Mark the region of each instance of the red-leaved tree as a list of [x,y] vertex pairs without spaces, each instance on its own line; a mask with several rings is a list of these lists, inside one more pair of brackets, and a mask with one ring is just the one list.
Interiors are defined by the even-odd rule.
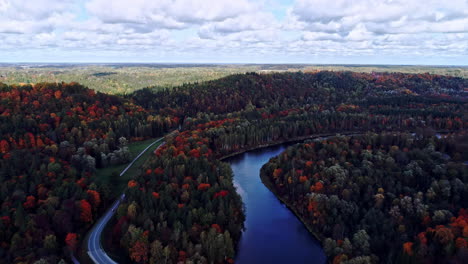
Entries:
[[81,221],[87,223],[92,221],[92,215],[91,206],[88,202],[88,201],[83,199],[83,200],[80,201],[80,209],[81,207],[80,216]]

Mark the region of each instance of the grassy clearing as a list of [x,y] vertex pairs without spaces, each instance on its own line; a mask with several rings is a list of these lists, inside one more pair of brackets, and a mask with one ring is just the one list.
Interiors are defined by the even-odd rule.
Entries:
[[[111,190],[112,196],[116,197],[123,192],[129,180],[130,180],[136,175],[140,172],[140,166],[144,163],[157,147],[161,143],[156,143],[142,155],[124,175],[120,176],[121,171],[127,167],[129,163],[98,169],[96,172],[96,179],[99,183],[108,184]],[[142,151],[150,144],[157,139],[150,139],[148,140],[130,143],[128,146],[129,147],[132,159],[138,155]]]
[[[163,141],[157,143],[147,150],[133,165],[124,175],[120,176],[121,171],[127,167],[128,163],[96,170],[96,177],[97,181],[104,184],[108,184],[112,192],[112,196],[115,198],[121,194],[125,189],[129,180],[133,177],[138,174],[141,167],[143,165],[153,152]],[[158,139],[154,138],[148,140],[130,143],[128,146],[131,154],[132,160],[151,143]],[[86,252],[89,233],[82,240],[81,250],[78,252],[76,257],[84,264],[92,264],[93,262],[89,257]],[[109,246],[103,240],[103,244],[106,248],[106,252],[111,252],[110,255],[113,259],[120,259],[122,257],[108,249]],[[111,229],[108,224],[103,232],[103,237],[109,236]]]

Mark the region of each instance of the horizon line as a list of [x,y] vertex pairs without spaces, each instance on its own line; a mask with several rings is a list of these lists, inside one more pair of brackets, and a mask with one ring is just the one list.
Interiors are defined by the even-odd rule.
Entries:
[[407,66],[430,67],[468,67],[468,64],[458,64],[460,65],[452,64],[387,64],[377,64],[355,63],[313,63],[291,62],[284,62],[280,63],[274,62],[271,63],[267,62],[263,63],[241,62],[104,62],[106,61],[98,62],[81,62],[77,61],[49,62],[36,62],[32,61],[28,62],[24,61],[19,61],[17,62],[0,62],[0,67],[6,64],[44,64],[48,65],[61,64],[85,64],[92,65],[90,64],[101,65],[124,64],[133,64],[137,65],[139,64],[162,65],[166,64],[179,65],[185,64],[194,65],[293,65],[316,66],[402,66],[409,67]]

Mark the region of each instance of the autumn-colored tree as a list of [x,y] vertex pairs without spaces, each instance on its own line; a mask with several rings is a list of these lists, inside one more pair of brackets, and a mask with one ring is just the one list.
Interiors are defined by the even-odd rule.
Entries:
[[137,241],[130,249],[130,258],[137,263],[147,263],[148,261],[148,244],[141,241]]
[[214,198],[220,197],[224,197],[228,195],[230,193],[226,190],[222,190],[214,194]]
[[62,95],[62,92],[59,90],[58,90],[54,92],[54,95],[56,99],[60,99]]
[[66,235],[65,242],[66,244],[70,250],[75,251],[77,246],[77,234],[75,233],[69,233]]
[[9,143],[4,139],[0,141],[0,153],[7,153],[9,150]]
[[427,241],[426,233],[424,232],[422,232],[418,234],[418,238],[421,244],[426,245],[427,245],[428,239]]
[[24,204],[23,202],[23,207],[27,209],[29,209],[35,207],[36,202],[36,198],[33,196],[31,195],[26,198],[26,202]]
[[441,243],[445,245],[454,239],[454,236],[452,232],[449,228],[442,226],[437,226],[435,232],[435,236],[440,242]]
[[205,190],[209,188],[210,188],[211,185],[207,183],[200,183],[197,188],[199,190]]
[[413,242],[405,242],[403,245],[403,251],[410,256],[414,255],[413,254]]
[[211,227],[215,229],[217,229],[215,230],[219,233],[222,233],[222,231],[221,227],[217,224],[212,224]]
[[315,192],[320,192],[322,191],[324,186],[323,186],[322,182],[318,181],[320,182],[316,182],[314,188]]
[[92,204],[94,208],[98,208],[101,202],[100,193],[94,190],[87,190],[87,195],[88,193],[90,203]]
[[160,167],[159,167],[155,169],[154,170],[154,174],[159,175],[164,173],[164,169]]
[[130,180],[128,183],[128,187],[131,188],[135,187],[139,184],[134,180]]
[[200,153],[198,149],[192,149],[189,153],[189,155],[195,158],[199,158],[200,157]]
[[274,170],[273,175],[273,176],[275,179],[282,175],[282,169],[280,168],[278,168]]
[[92,221],[92,211],[91,206],[88,202],[88,201],[83,199],[83,200],[80,201],[80,218],[82,222],[88,223]]

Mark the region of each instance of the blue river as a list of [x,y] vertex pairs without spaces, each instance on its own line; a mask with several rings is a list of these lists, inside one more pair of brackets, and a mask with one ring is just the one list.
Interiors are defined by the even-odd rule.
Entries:
[[262,183],[259,175],[261,167],[273,157],[281,153],[289,145],[285,144],[279,146],[269,147],[251,151],[224,160],[231,164],[234,175],[234,180],[237,190],[240,194],[245,205],[246,215],[245,230],[242,235],[239,245],[235,262],[241,264],[250,264],[267,263],[271,264],[318,263],[322,264],[326,262],[326,257],[320,244],[308,231],[295,215],[270,192]]

